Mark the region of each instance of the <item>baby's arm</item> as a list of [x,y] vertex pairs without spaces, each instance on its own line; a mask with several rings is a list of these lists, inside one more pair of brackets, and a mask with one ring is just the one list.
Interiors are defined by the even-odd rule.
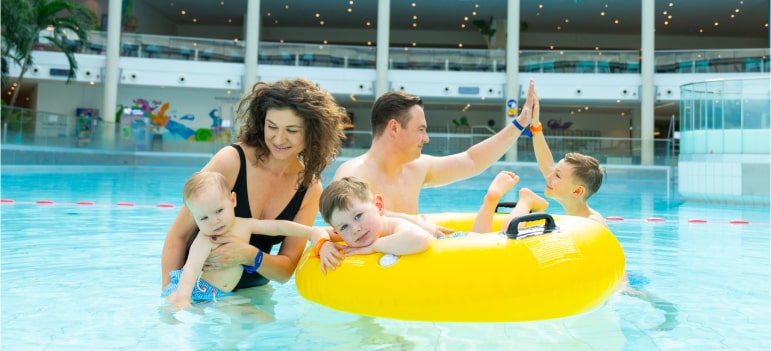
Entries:
[[334,270],[334,266],[339,266],[343,257],[332,240],[329,232],[333,232],[331,227],[327,229],[319,227],[309,227],[302,224],[286,220],[259,220],[251,218],[243,220],[248,221],[248,225],[252,233],[256,233],[274,236],[292,236],[305,238],[311,241],[311,246],[315,248],[318,243],[323,240],[322,247],[319,248],[319,256],[322,262],[321,270],[325,273],[327,268]]
[[172,293],[167,297],[167,301],[172,304],[174,309],[180,309],[191,306],[191,297],[193,288],[203,267],[204,263],[212,248],[212,244],[208,238],[202,235],[198,235],[191,246],[189,254],[180,277],[176,292]]

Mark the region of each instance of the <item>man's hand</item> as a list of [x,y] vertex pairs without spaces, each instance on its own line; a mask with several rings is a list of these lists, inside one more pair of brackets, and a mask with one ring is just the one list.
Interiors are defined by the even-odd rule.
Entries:
[[441,238],[445,235],[455,232],[452,228],[449,228],[437,225],[426,220],[425,216],[421,215],[421,220],[414,221],[415,225],[416,224],[433,236],[437,238]]

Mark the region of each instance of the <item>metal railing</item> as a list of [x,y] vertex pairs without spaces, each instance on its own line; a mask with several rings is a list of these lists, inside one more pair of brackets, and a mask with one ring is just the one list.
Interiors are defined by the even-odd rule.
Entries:
[[[207,137],[199,140],[165,139],[159,134],[154,134],[149,117],[127,115],[118,123],[106,123],[86,114],[75,116],[19,108],[3,107],[2,112],[2,133],[0,139],[3,148],[10,146],[18,150],[27,147],[44,147],[48,150],[87,150],[103,152],[213,154],[224,146],[235,141],[236,133],[232,128],[220,128],[204,133]],[[578,152],[596,157],[602,164],[640,164],[641,140],[633,138],[576,137],[547,135],[550,148],[555,157],[560,157],[568,152]],[[428,134],[431,141],[423,146],[423,153],[439,156],[462,152],[498,131],[485,126],[443,126],[434,126]],[[373,144],[370,131],[351,131],[346,132],[340,156],[356,156],[365,152]],[[655,164],[668,166],[676,164],[677,154],[672,152],[672,139],[655,139],[654,144]],[[521,137],[517,143],[517,161],[536,162],[531,140]],[[3,158],[5,164],[19,162]]]

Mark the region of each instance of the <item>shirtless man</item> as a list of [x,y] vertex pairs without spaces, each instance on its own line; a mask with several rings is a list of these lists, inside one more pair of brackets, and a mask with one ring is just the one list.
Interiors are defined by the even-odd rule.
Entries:
[[[428,143],[427,126],[422,100],[417,96],[398,91],[384,93],[374,104],[371,117],[373,138],[372,145],[367,152],[340,165],[335,173],[334,180],[349,176],[356,176],[367,181],[373,193],[380,194],[389,213],[417,214],[419,210],[418,203],[420,192],[423,187],[441,186],[472,177],[479,174],[501,158],[516,141],[531,121],[531,109],[526,102],[521,113],[515,120],[520,125],[510,124],[494,135],[460,153],[440,157],[421,154],[423,144]],[[452,230],[423,223],[423,227],[438,236]],[[530,100],[534,89],[534,83],[531,79],[528,95]]]

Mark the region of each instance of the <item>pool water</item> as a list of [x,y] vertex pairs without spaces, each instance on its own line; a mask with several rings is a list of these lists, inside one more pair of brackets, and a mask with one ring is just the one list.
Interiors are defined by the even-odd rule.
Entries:
[[[293,350],[769,350],[769,336],[769,207],[682,203],[664,177],[617,175],[609,170],[608,180],[589,203],[606,217],[623,217],[608,223],[625,250],[628,271],[643,275],[648,282],[644,289],[677,308],[676,323],[659,331],[665,312],[642,299],[616,293],[602,307],[582,315],[547,321],[512,323],[442,323],[412,322],[356,316],[312,303],[299,296],[293,280],[284,285],[275,283],[239,292],[239,298],[250,300],[248,311],[223,304],[198,306],[197,310],[171,314],[162,309],[160,257],[165,234],[181,204],[181,188],[186,179],[196,168],[12,167],[4,166],[1,176],[0,237],[1,349],[6,350],[244,350],[248,349]],[[500,168],[518,170],[519,165],[499,165],[477,177],[445,187],[425,189],[421,194],[421,212],[476,211],[490,181]],[[535,171],[523,170],[520,184],[543,194],[543,180]],[[548,212],[562,214],[560,206],[552,202]],[[503,199],[516,201],[516,191]],[[708,223],[692,223],[689,219],[704,219]],[[745,220],[749,224],[731,224],[732,220]]]

